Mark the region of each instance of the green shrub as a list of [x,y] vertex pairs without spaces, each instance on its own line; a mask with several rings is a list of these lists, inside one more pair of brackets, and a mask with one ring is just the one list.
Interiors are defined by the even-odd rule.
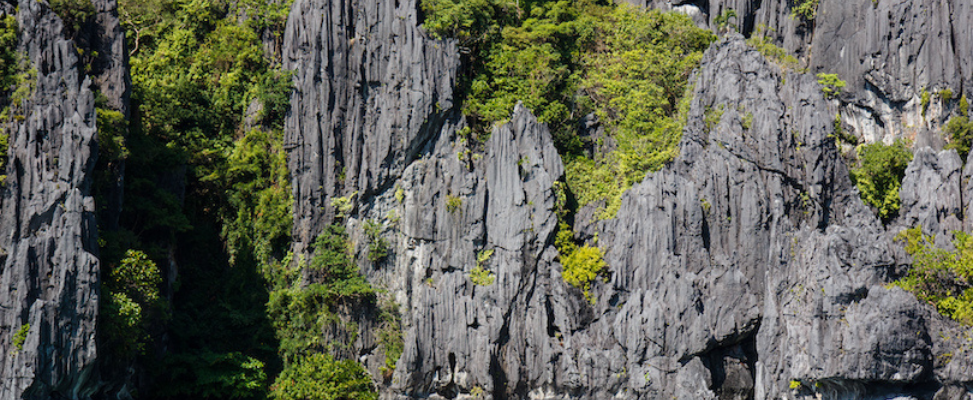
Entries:
[[354,209],[354,203],[352,200],[357,193],[357,191],[347,196],[340,197],[336,197],[332,198],[330,204],[335,210],[335,214],[337,219],[343,219],[349,216],[351,211]]
[[3,95],[18,83],[18,78],[20,62],[20,57],[17,52],[18,40],[18,24],[15,16],[11,15],[0,17],[0,95]]
[[[317,351],[325,351],[331,344],[325,343],[321,333],[322,327],[327,324],[336,324],[340,322],[334,308],[343,300],[360,301],[366,304],[373,304],[377,291],[359,272],[350,255],[347,235],[343,225],[336,223],[326,227],[314,243],[314,255],[306,267],[310,283],[301,288],[302,280],[298,274],[289,274],[291,281],[278,281],[271,292],[266,308],[280,341],[279,352],[288,364],[300,356]],[[350,331],[358,328],[346,326]]]
[[595,299],[590,295],[589,291],[592,281],[605,271],[607,266],[604,260],[604,256],[600,248],[584,245],[578,247],[565,258],[562,259],[563,271],[563,279],[569,284],[583,290],[585,297],[593,303]]
[[125,138],[127,134],[127,122],[121,112],[105,108],[96,108],[96,122],[98,130],[99,158],[104,157],[111,160],[120,160],[128,158],[130,154],[125,142]]
[[95,13],[95,9],[91,0],[50,0],[49,4],[51,8],[62,20],[69,33],[69,36],[73,36],[80,32],[82,28]]
[[469,277],[472,283],[476,285],[483,286],[487,286],[492,285],[495,281],[495,275],[490,271],[478,265],[472,269],[469,273]]
[[446,197],[446,208],[447,212],[451,213],[455,213],[461,210],[462,202],[462,198],[458,196],[448,195]]
[[773,62],[783,69],[793,69],[797,67],[799,62],[795,57],[789,54],[786,50],[775,45],[772,39],[765,35],[766,25],[759,25],[750,39],[745,42],[760,53],[769,60]]
[[595,278],[607,272],[607,265],[604,260],[603,252],[599,248],[586,245],[579,246],[574,240],[571,228],[564,220],[563,214],[559,223],[554,245],[559,251],[561,264],[563,268],[562,277],[565,282],[582,290],[586,299],[594,304],[595,298],[588,293]]
[[817,74],[818,82],[822,87],[822,91],[825,95],[825,97],[830,99],[839,96],[842,90],[846,86],[846,82],[838,78],[837,74],[830,74],[821,73]]
[[940,90],[937,94],[941,101],[946,102],[947,102],[951,101],[953,97],[953,93],[951,89],[947,88],[943,88],[945,89]]
[[284,368],[274,383],[271,397],[276,400],[378,400],[378,395],[367,372],[358,364],[350,360],[335,361],[329,354],[314,354],[302,358]]
[[380,318],[381,324],[378,334],[378,341],[382,348],[385,355],[385,365],[380,368],[386,378],[389,378],[394,370],[399,359],[404,351],[404,341],[401,328],[401,320],[398,309],[398,305],[393,302],[383,305]]
[[862,146],[858,148],[859,166],[850,169],[851,178],[858,188],[862,199],[865,203],[877,209],[880,218],[887,222],[897,215],[900,205],[899,190],[908,164],[912,159],[912,154],[903,141],[898,140],[893,144],[888,146],[878,142]]
[[714,24],[718,27],[718,31],[723,32],[730,30],[736,30],[738,25],[734,24],[738,17],[738,16],[735,10],[731,9],[725,10],[714,19]]
[[132,357],[144,351],[144,345],[148,340],[148,324],[153,314],[161,314],[165,308],[165,302],[160,293],[162,278],[157,266],[144,252],[129,249],[120,263],[111,270],[109,279],[105,284],[106,298],[102,310],[106,326],[105,331],[112,348],[124,357]]
[[381,224],[369,219],[363,225],[363,230],[367,239],[369,248],[367,255],[367,259],[373,263],[378,262],[384,259],[388,256],[390,250],[390,246],[387,240],[381,236]]
[[25,342],[30,328],[30,324],[23,324],[17,331],[13,336],[12,340],[12,344],[18,351],[23,350],[23,345]]
[[973,141],[973,124],[966,115],[953,116],[947,123],[945,129],[950,141],[945,147],[947,149],[955,149],[965,164]]
[[895,239],[905,242],[905,249],[913,258],[912,266],[907,276],[893,283],[915,294],[918,299],[934,304],[940,313],[966,325],[973,325],[973,289],[970,284],[973,280],[973,237],[963,232],[954,232],[954,242],[955,250],[951,251],[936,248],[931,237],[925,236],[919,227],[901,232]]
[[812,22],[816,17],[817,10],[820,0],[795,0],[795,3],[791,11],[791,16],[795,18],[799,17]]
[[721,104],[714,108],[707,106],[704,112],[704,120],[707,133],[711,132],[721,121],[725,106]]

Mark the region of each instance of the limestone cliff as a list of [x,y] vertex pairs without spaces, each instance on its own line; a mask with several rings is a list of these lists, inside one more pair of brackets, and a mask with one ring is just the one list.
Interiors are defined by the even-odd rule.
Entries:
[[[4,230],[0,240],[0,298],[4,302],[0,308],[0,399],[85,398],[96,390],[95,364],[98,353],[95,346],[99,293],[99,268],[93,200],[90,193],[92,171],[96,157],[95,106],[89,80],[80,70],[78,53],[73,42],[66,37],[62,22],[43,2],[23,1],[18,4],[16,16],[20,27],[18,51],[23,54],[29,74],[30,96],[18,107],[13,107],[11,120],[4,122],[4,131],[10,135],[9,161],[0,199],[0,224]],[[15,332],[26,330],[25,341],[14,343]],[[4,11],[12,12],[14,7],[4,4]]]
[[[343,196],[354,204],[347,218],[362,270],[372,282],[388,289],[400,306],[406,350],[382,388],[385,398],[445,397],[530,398],[783,398],[825,396],[855,398],[948,396],[963,391],[966,358],[944,359],[956,347],[945,339],[961,329],[904,291],[884,287],[908,262],[881,223],[860,200],[831,136],[835,112],[864,92],[852,87],[842,106],[826,99],[814,75],[782,71],[734,35],[711,47],[694,79],[695,92],[678,159],[626,193],[617,218],[590,226],[589,243],[605,249],[611,277],[593,285],[593,303],[564,281],[554,241],[556,185],[564,172],[546,127],[521,107],[481,145],[470,144],[458,133],[464,124],[448,100],[457,62],[450,43],[429,40],[415,27],[414,4],[402,4],[388,12],[389,4],[303,0],[293,8],[284,45],[285,63],[296,69],[297,90],[287,128],[297,203],[296,239],[305,243],[336,215],[330,201]],[[366,262],[367,238],[361,228],[366,221],[379,222],[393,249],[388,260]],[[367,367],[378,375],[379,351],[367,334],[354,343]],[[925,75],[898,74],[898,85],[912,86]],[[712,110],[722,110],[720,123],[708,128],[704,118]],[[952,207],[963,187],[943,194]],[[822,26],[831,2],[824,0],[819,11]],[[903,215],[924,218],[910,202]],[[404,18],[372,20],[373,16],[399,13]],[[779,6],[774,13],[783,21],[790,9]],[[946,226],[958,225],[944,216],[931,216]],[[759,17],[771,4],[748,9]],[[409,65],[399,70],[373,67],[379,65]]]
[[[679,11],[692,15],[699,25],[718,29],[714,21],[721,13],[732,10],[739,16],[731,21],[744,35],[763,34],[799,58],[812,74],[823,73],[836,74],[848,83],[839,99],[842,118],[853,133],[868,142],[881,141],[890,142],[896,138],[906,138],[940,147],[942,143],[934,132],[941,127],[958,106],[958,100],[971,80],[971,25],[973,6],[963,0],[891,0],[863,1],[819,0],[814,18],[809,19],[792,13],[797,1],[713,0],[684,1],[632,0],[632,4]],[[942,97],[947,90],[952,96]]]

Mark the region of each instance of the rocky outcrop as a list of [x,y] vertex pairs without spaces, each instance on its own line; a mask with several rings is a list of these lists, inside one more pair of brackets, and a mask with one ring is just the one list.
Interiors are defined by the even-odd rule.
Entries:
[[[546,128],[521,107],[481,145],[458,136],[463,120],[449,117],[391,183],[356,198],[356,208],[348,219],[361,268],[371,282],[386,288],[400,306],[406,348],[394,372],[384,378],[383,394],[388,398],[526,398],[815,398],[928,398],[964,392],[969,362],[958,339],[965,331],[900,289],[885,287],[905,261],[884,226],[860,200],[833,139],[832,108],[814,76],[781,71],[733,35],[710,48],[695,78],[695,93],[678,158],[625,194],[617,219],[597,223],[590,244],[603,247],[611,274],[593,284],[590,303],[579,290],[564,283],[554,243],[556,188],[563,170]],[[394,244],[388,260],[365,262],[370,239],[360,229],[366,221],[382,225],[382,236]],[[366,334],[356,344],[361,361],[378,376],[384,357]],[[944,165],[942,179],[960,184],[948,152],[917,156],[926,164]],[[919,191],[933,180],[926,167],[910,167],[912,182],[903,191]],[[943,208],[919,199],[904,208],[904,218],[932,218],[925,210]],[[721,109],[720,123],[707,128],[706,115]]]
[[899,218],[889,231],[894,231],[921,226],[925,234],[936,237],[937,245],[946,248],[951,246],[949,242],[953,231],[962,230],[964,216],[962,200],[962,187],[965,183],[961,181],[962,165],[960,158],[954,150],[946,150],[937,153],[928,147],[916,149],[913,159],[906,170],[900,191],[901,206]]
[[[422,157],[408,166],[394,187],[361,205],[360,219],[351,221],[352,227],[366,220],[385,222],[384,234],[394,245],[394,252],[386,263],[360,265],[371,281],[389,289],[402,309],[405,350],[389,383],[389,395],[410,397],[434,395],[448,397],[475,392],[502,397],[520,395],[523,388],[541,388],[553,382],[557,372],[550,363],[560,354],[551,301],[574,303],[583,301],[581,296],[551,293],[568,290],[553,268],[557,253],[552,245],[557,225],[554,184],[564,173],[548,129],[523,107],[518,105],[509,123],[495,129],[476,156],[457,157],[470,154],[451,123],[446,125],[440,135],[425,148]],[[362,237],[360,253],[368,249]]]
[[389,2],[298,0],[293,4],[284,36],[283,67],[294,71],[295,91],[291,101],[292,107],[285,123],[285,146],[288,150],[295,197],[294,237],[296,249],[300,252],[335,216],[329,202],[336,197],[367,198],[388,188],[431,138],[438,134],[448,111],[453,108],[453,90],[460,56],[453,42],[431,40],[418,27],[418,0]]
[[[95,329],[98,314],[99,270],[93,200],[90,195],[91,179],[96,153],[94,97],[89,89],[90,82],[79,70],[78,54],[73,43],[64,36],[61,21],[43,2],[26,0],[19,3],[17,18],[21,29],[19,50],[25,55],[36,76],[30,97],[14,111],[15,117],[3,125],[10,136],[9,161],[0,199],[0,226],[4,227],[0,242],[0,300],[0,399],[86,398],[95,390]],[[23,328],[26,332],[25,340],[15,340],[15,334]]]
[[[928,135],[942,127],[955,110],[966,83],[971,81],[971,46],[970,22],[973,18],[973,6],[961,0],[897,0],[863,1],[820,0],[815,18],[809,20],[792,14],[793,1],[713,0],[675,2],[655,0],[632,0],[633,4],[688,13],[700,25],[718,29],[713,20],[726,10],[734,10],[738,16],[733,22],[744,35],[763,34],[799,58],[811,73],[835,74],[848,83],[840,97],[842,119],[854,134],[868,142],[881,141],[890,142],[897,138],[916,139],[917,135]],[[948,90],[953,96],[941,97]]]

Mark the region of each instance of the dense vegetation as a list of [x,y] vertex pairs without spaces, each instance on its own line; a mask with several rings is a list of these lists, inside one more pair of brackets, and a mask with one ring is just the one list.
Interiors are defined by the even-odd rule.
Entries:
[[958,108],[959,115],[951,118],[947,124],[945,130],[950,140],[946,147],[948,149],[955,149],[963,161],[966,162],[969,153],[973,142],[973,123],[969,119],[969,104],[965,95],[960,97]]
[[933,243],[933,238],[924,235],[920,226],[900,233],[897,238],[905,243],[905,249],[913,257],[913,264],[907,276],[893,283],[915,294],[918,299],[934,304],[940,313],[966,325],[973,325],[973,286],[969,283],[973,281],[973,237],[963,232],[954,232],[954,242],[955,250],[950,251],[938,248]]
[[[109,281],[134,263],[144,270],[155,270],[155,264],[179,265],[178,281],[156,278],[146,281],[162,292],[148,299],[108,285],[109,300],[101,304],[107,323],[118,325],[104,341],[109,344],[118,368],[125,369],[129,358],[139,358],[149,376],[150,398],[204,397],[264,398],[281,364],[275,332],[267,315],[268,285],[261,273],[282,260],[289,242],[292,202],[281,131],[290,91],[290,75],[276,68],[273,54],[263,54],[260,38],[265,31],[280,32],[289,3],[239,2],[196,0],[122,0],[119,12],[128,34],[133,89],[131,121],[96,99],[101,153],[95,191],[100,197],[110,191],[112,163],[125,163],[125,198],[117,227],[101,226],[103,270]],[[166,337],[167,352],[146,351],[159,345],[163,333]],[[260,104],[258,113],[246,114],[251,104]],[[102,196],[98,202],[100,208],[109,204]],[[160,305],[152,299],[161,297],[169,299]]]
[[[612,218],[617,211],[622,192],[643,177],[647,171],[656,170],[676,155],[683,123],[678,113],[688,105],[681,102],[687,89],[689,73],[698,65],[702,52],[715,37],[712,33],[695,27],[689,18],[681,14],[639,10],[625,5],[614,7],[593,2],[545,1],[528,2],[428,0],[422,3],[427,15],[424,26],[436,34],[457,38],[470,49],[470,66],[464,86],[468,93],[462,109],[473,125],[473,134],[482,139],[492,125],[506,121],[517,101],[521,101],[553,130],[556,145],[566,160],[569,187],[580,200],[580,206],[604,200],[600,218]],[[595,115],[607,129],[608,138],[582,137],[577,130],[578,122],[589,113]],[[614,150],[606,150],[606,140],[615,143]]]
[[[592,281],[607,270],[601,249],[575,241],[568,221],[579,207],[599,203],[598,218],[613,218],[620,206],[622,193],[643,178],[646,172],[657,170],[677,155],[688,104],[689,74],[699,63],[704,49],[716,38],[711,32],[697,28],[686,15],[641,10],[626,5],[616,6],[590,1],[544,0],[524,2],[497,0],[424,0],[421,5],[426,17],[423,26],[437,36],[456,38],[468,54],[466,74],[460,86],[465,96],[462,109],[473,129],[463,133],[483,141],[492,126],[505,122],[518,101],[522,101],[542,122],[548,123],[566,166],[567,185],[559,188],[559,213],[561,220],[557,241],[566,282],[579,288],[590,301],[595,301],[589,292]],[[589,115],[597,118],[605,129],[606,136],[585,135],[577,130],[582,119]],[[478,263],[469,277],[477,285],[493,284],[493,275]]]
[[858,165],[850,169],[851,178],[858,188],[863,201],[876,209],[880,218],[886,222],[897,216],[901,201],[899,197],[899,191],[908,164],[912,159],[912,153],[904,141],[898,140],[891,145],[886,145],[880,142],[859,146],[858,151]]

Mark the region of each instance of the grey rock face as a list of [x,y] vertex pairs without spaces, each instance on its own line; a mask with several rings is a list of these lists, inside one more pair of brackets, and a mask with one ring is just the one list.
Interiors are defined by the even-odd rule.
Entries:
[[[555,380],[551,362],[556,360],[558,343],[553,329],[551,296],[552,287],[566,290],[553,266],[557,252],[551,246],[557,224],[554,185],[564,172],[547,127],[541,124],[522,106],[517,107],[509,123],[494,130],[479,158],[459,159],[465,148],[452,133],[456,127],[448,124],[419,160],[407,167],[396,187],[362,205],[361,219],[386,220],[387,234],[396,249],[390,261],[380,266],[361,265],[372,281],[389,288],[404,311],[405,351],[390,382],[389,394],[400,396],[451,395],[472,393],[478,387],[488,395],[515,395],[522,388],[538,388]],[[477,284],[473,280],[476,268],[484,269],[492,282]],[[402,216],[398,222],[389,221],[389,213]]]
[[[739,31],[749,36],[762,26],[766,28],[763,32],[779,45],[798,57],[811,73],[832,73],[848,83],[840,98],[842,119],[854,133],[868,142],[883,141],[889,143],[896,138],[912,139],[940,128],[954,111],[961,93],[973,76],[966,66],[973,63],[971,24],[973,20],[973,6],[963,0],[901,0],[863,1],[821,0],[813,21],[791,16],[794,1],[710,0],[677,2],[656,0],[633,0],[628,3],[668,10],[681,10],[693,16],[700,26],[717,29],[713,20],[724,11],[733,10],[739,15],[735,22]],[[954,94],[950,100],[939,99],[936,94],[948,88]],[[923,91],[929,93],[929,103],[923,109]]]
[[921,226],[925,234],[937,236],[937,246],[950,247],[949,239],[954,231],[962,229],[963,212],[961,178],[962,162],[954,150],[935,152],[926,146],[915,151],[913,160],[908,166],[900,191],[901,206],[899,219],[896,224],[903,229]]
[[[925,385],[945,385],[941,397],[961,386],[969,363],[964,355],[944,363],[941,356],[959,347],[937,337],[962,331],[906,292],[883,287],[900,264],[890,235],[860,200],[832,138],[834,110],[813,76],[780,71],[735,35],[708,50],[695,80],[696,90],[678,158],[625,194],[617,219],[586,226],[588,243],[605,249],[610,276],[593,284],[590,304],[579,290],[564,283],[553,239],[556,230],[555,189],[563,171],[547,130],[521,107],[480,146],[457,135],[464,122],[445,113],[438,131],[429,133],[414,154],[403,151],[377,172],[362,164],[358,176],[388,176],[379,186],[361,186],[348,221],[362,270],[373,283],[388,289],[401,310],[406,349],[393,373],[382,380],[384,398],[453,397],[520,398],[812,398],[817,395],[839,398],[932,397]],[[904,207],[904,218],[934,220],[946,228],[941,211],[960,207],[959,163],[953,152],[918,156],[902,196],[932,188],[945,191],[931,200],[918,195]],[[387,261],[365,262],[369,241],[360,228],[367,221],[380,223],[393,249]],[[385,358],[366,334],[354,346],[376,377]],[[308,220],[329,221],[333,211],[304,205]],[[721,122],[708,130],[704,117],[721,108]],[[340,144],[330,139],[319,154],[335,154]],[[299,94],[294,99],[297,111],[310,107]],[[295,180],[307,180],[306,170],[294,169]],[[307,126],[325,119],[300,121]]]
[[[99,274],[93,200],[90,195],[91,175],[96,155],[95,111],[90,81],[80,74],[76,48],[62,33],[62,23],[43,2],[23,1],[19,3],[20,47],[37,73],[36,84],[31,96],[17,112],[25,119],[9,121],[4,126],[10,136],[10,158],[0,200],[0,225],[5,228],[0,240],[2,269],[0,273],[0,369],[0,399],[86,398],[95,390],[92,376],[96,356],[95,333],[98,312]],[[21,349],[13,345],[13,334],[28,323],[30,327]]]
[[445,117],[445,112],[453,107],[452,91],[459,62],[458,52],[453,43],[430,40],[417,26],[417,0],[395,2],[296,0],[292,7],[284,36],[283,51],[283,67],[295,71],[292,108],[285,124],[285,145],[289,150],[289,160],[296,202],[294,235],[297,250],[301,252],[314,237],[334,216],[330,200],[338,196],[368,197],[389,187],[430,138],[438,133]]

